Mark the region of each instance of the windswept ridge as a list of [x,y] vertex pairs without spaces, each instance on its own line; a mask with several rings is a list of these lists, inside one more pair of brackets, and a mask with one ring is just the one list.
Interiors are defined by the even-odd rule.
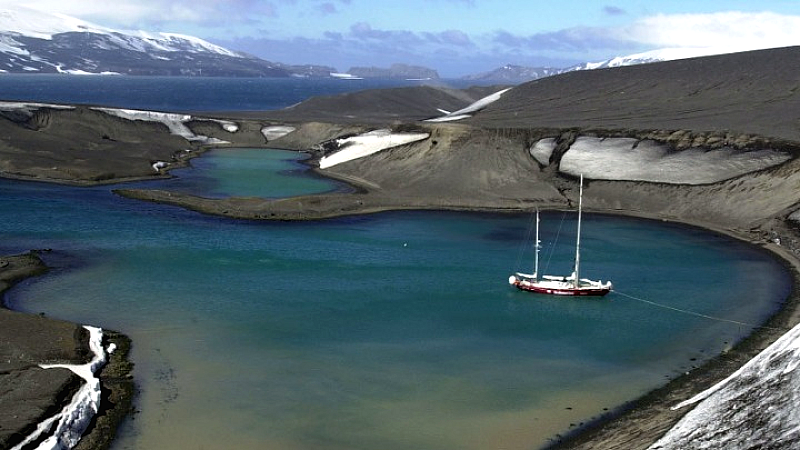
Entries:
[[800,79],[797,75],[797,62],[800,58],[800,47],[781,48],[597,70],[572,72],[523,84],[509,91],[468,122],[476,126],[514,128],[534,127],[651,130],[657,129],[707,131],[729,130],[791,140],[800,141],[800,129],[797,125],[797,113],[800,109]]

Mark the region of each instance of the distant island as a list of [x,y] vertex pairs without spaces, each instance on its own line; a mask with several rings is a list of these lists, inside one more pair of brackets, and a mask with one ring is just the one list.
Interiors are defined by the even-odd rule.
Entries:
[[395,63],[388,68],[372,67],[353,67],[347,72],[355,77],[366,78],[405,79],[432,80],[437,80],[440,78],[437,71],[426,67]]

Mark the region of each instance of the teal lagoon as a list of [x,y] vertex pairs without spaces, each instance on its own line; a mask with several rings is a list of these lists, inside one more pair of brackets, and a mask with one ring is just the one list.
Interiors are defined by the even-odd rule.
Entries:
[[281,198],[313,193],[319,193],[331,191],[350,191],[348,187],[311,173],[308,167],[300,162],[308,156],[292,151],[252,148],[223,148],[209,151],[198,158],[191,160],[191,167],[172,171],[175,177],[163,186],[168,189],[183,191],[210,198],[243,197]]

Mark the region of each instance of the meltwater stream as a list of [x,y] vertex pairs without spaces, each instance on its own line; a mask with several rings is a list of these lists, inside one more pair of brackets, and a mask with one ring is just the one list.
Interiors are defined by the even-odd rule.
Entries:
[[[136,403],[138,411],[125,425],[114,449],[260,448],[265,449],[438,449],[537,448],[559,433],[658,386],[726,348],[751,331],[750,327],[667,311],[612,294],[600,299],[567,299],[536,296],[507,286],[509,272],[528,269],[530,254],[523,245],[530,216],[442,212],[396,212],[304,223],[234,221],[117,197],[107,188],[75,188],[0,180],[0,245],[4,253],[51,247],[45,257],[56,270],[15,288],[8,299],[12,308],[121,331],[132,337],[136,380],[141,391]],[[761,323],[787,297],[790,280],[787,271],[766,252],[705,231],[665,223],[586,214],[583,225],[582,268],[586,277],[609,279],[623,292],[682,309],[747,323]],[[250,173],[242,186],[232,186],[230,165],[243,154],[220,151],[203,157],[204,170],[181,172],[181,179],[159,183],[160,188],[207,190],[209,195],[269,195],[256,181],[269,175]],[[574,215],[550,211],[542,216],[543,259],[550,252],[563,217],[561,236],[573,236]],[[550,259],[548,272],[569,273],[573,250],[571,240],[561,238]],[[282,175],[281,190],[310,182],[291,159],[274,170]],[[341,188],[319,179],[286,195]],[[262,149],[264,157],[279,155]]]

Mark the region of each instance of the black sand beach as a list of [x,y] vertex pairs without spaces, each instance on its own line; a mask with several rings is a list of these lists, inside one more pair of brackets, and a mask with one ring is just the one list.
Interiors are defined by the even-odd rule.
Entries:
[[[195,133],[227,140],[230,146],[252,146],[308,150],[320,158],[328,140],[380,127],[429,132],[430,138],[318,171],[354,185],[355,193],[318,195],[278,200],[244,198],[210,199],[164,191],[122,189],[115,191],[127,197],[182,206],[209,214],[256,220],[308,220],[397,209],[437,209],[507,211],[570,207],[576,197],[576,180],[558,170],[559,159],[578,136],[623,137],[652,140],[669,145],[673,150],[731,148],[742,151],[773,149],[792,155],[786,163],[714,183],[696,185],[591,179],[585,188],[584,203],[586,210],[681,222],[723,232],[774,252],[791,266],[796,287],[780,312],[729,352],[564,438],[558,448],[644,448],[656,440],[686,412],[668,408],[722,379],[800,321],[798,278],[800,236],[789,216],[800,205],[800,110],[795,63],[800,57],[800,48],[795,47],[613,69],[572,73],[520,85],[471,119],[457,123],[418,122],[437,114],[430,106],[446,101],[451,110],[481,95],[414,88],[356,94],[314,100],[280,112],[253,112],[224,115],[240,124],[239,133],[226,132],[217,122],[193,121],[187,124]],[[167,169],[181,166],[210,147],[172,135],[164,125],[123,120],[81,107],[73,110],[38,109],[30,115],[0,114],[0,176],[75,184],[93,184],[165,176],[151,167],[155,161],[168,161]],[[0,356],[32,346],[46,358],[50,338],[0,339]],[[534,142],[544,137],[556,138],[557,146],[547,166],[537,163],[527,151]],[[41,402],[55,404],[72,386],[68,375],[37,384],[50,386],[50,395]],[[298,130],[269,143],[260,131],[269,125],[291,125]],[[76,326],[48,321],[42,327],[66,340]],[[3,323],[16,324],[42,319],[1,311]],[[65,351],[57,357],[77,361],[81,356]]]

